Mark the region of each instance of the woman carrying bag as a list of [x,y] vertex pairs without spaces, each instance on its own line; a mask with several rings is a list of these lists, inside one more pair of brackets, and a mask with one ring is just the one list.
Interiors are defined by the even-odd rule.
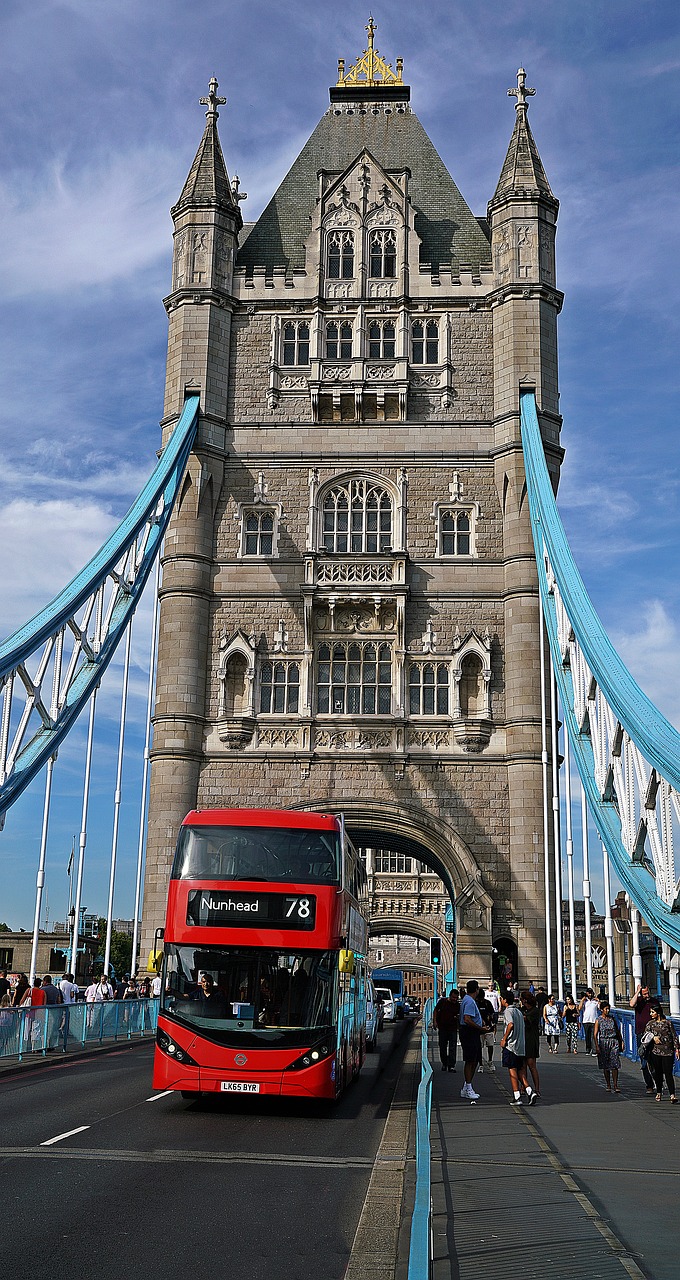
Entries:
[[654,1078],[657,1090],[656,1101],[661,1101],[664,1078],[668,1090],[671,1103],[675,1103],[676,1099],[673,1070],[675,1059],[680,1057],[680,1049],[678,1038],[672,1025],[665,1015],[660,1005],[650,1009],[650,1019],[641,1038],[641,1049],[646,1049],[646,1060]]

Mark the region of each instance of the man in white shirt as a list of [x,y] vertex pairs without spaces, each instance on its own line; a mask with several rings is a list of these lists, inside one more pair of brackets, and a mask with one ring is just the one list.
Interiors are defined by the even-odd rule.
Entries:
[[482,1034],[481,1040],[482,1048],[487,1047],[488,1061],[486,1070],[491,1073],[495,1073],[495,1067],[493,1063],[493,1056],[495,1044],[496,1028],[498,1023],[501,1006],[500,994],[492,978],[490,978],[487,986],[484,990],[484,998],[493,1009],[493,1018],[490,1031]]
[[70,1024],[70,1007],[76,1003],[79,994],[79,990],[73,979],[72,973],[64,973],[63,977],[59,984],[59,989],[61,992],[64,1008],[62,1021],[60,1030],[61,1034],[63,1052],[67,1052],[67,1047]]
[[162,986],[161,978],[160,974],[156,973],[151,982],[151,994],[152,998],[156,998],[160,997]]
[[594,1027],[599,1015],[599,1002],[595,999],[593,989],[588,989],[585,995],[580,1002],[579,1007],[582,1017],[586,1043],[586,1053],[594,1057],[593,1044],[593,1037]]

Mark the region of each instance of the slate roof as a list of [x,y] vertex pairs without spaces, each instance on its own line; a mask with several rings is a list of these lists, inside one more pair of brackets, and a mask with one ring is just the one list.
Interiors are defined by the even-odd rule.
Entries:
[[180,211],[186,206],[228,206],[231,210],[239,208],[234,199],[218,135],[215,117],[209,114],[202,138],[179,199],[172,213]]
[[240,249],[236,265],[250,274],[256,265],[269,271],[284,266],[288,272],[305,267],[304,245],[311,228],[310,220],[318,192],[318,170],[322,169],[343,173],[365,149],[387,170],[410,169],[409,192],[416,214],[415,228],[422,241],[419,260],[436,266],[469,266],[477,274],[481,265],[492,261],[488,237],[461,195],[417,117],[410,111],[400,112],[391,102],[392,112],[387,115],[382,107],[378,113],[337,113],[332,107],[323,117]]
[[515,125],[494,197],[491,203],[518,190],[528,190],[536,192],[555,200],[546,176],[528,121],[526,110],[518,109],[516,116]]

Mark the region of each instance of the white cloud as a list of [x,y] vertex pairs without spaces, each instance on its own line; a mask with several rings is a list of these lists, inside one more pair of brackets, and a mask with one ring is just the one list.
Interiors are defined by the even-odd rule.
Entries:
[[656,598],[640,602],[636,618],[636,627],[631,630],[620,630],[612,634],[612,641],[631,673],[650,699],[676,728],[680,729],[680,623],[670,615],[664,603]]
[[90,164],[75,172],[61,159],[55,159],[48,171],[15,171],[0,184],[0,215],[4,226],[0,249],[0,269],[5,299],[60,292],[104,283],[123,277],[129,278],[169,250],[168,208],[177,194],[173,187],[176,161],[171,150],[156,146],[120,154],[90,156]]
[[93,501],[74,501],[52,500],[38,503],[18,498],[0,510],[0,581],[2,585],[2,634],[8,636],[46,605],[80,570],[104,542],[119,522],[109,510]]

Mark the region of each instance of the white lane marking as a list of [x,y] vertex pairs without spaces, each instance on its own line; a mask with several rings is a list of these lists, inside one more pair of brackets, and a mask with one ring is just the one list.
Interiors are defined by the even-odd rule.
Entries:
[[147,1102],[152,1102],[164,1097],[170,1095],[176,1091],[173,1090],[168,1090],[152,1096],[146,1099]]
[[91,1127],[88,1125],[83,1125],[56,1136],[40,1144],[42,1146],[50,1146],[76,1134],[85,1131]]

